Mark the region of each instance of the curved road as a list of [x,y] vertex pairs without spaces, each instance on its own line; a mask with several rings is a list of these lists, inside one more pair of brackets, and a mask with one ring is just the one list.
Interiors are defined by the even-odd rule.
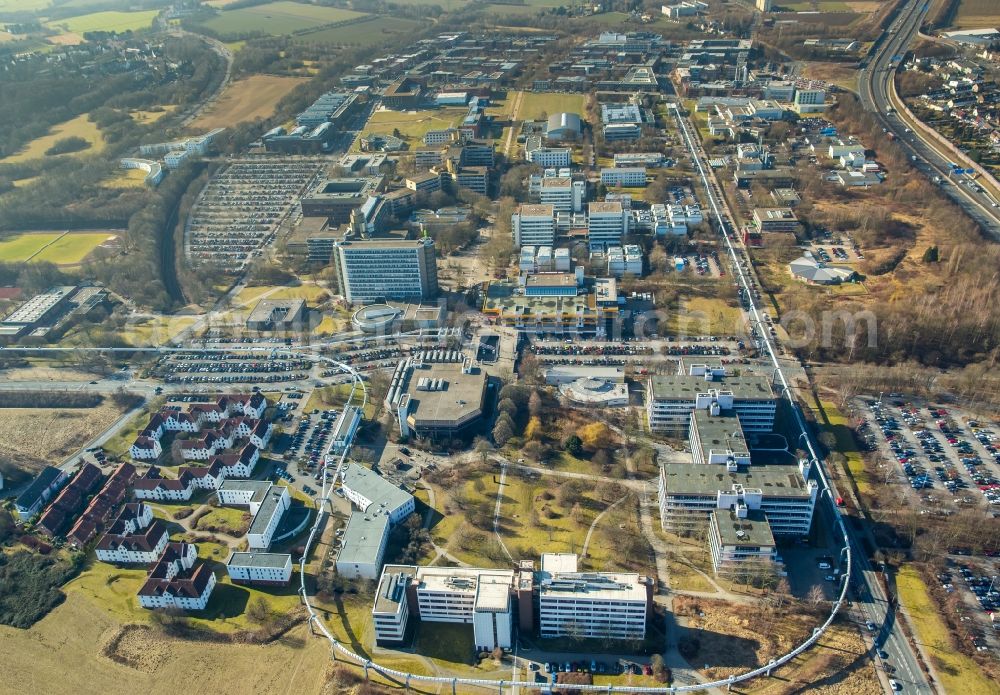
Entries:
[[953,176],[951,164],[957,157],[918,127],[910,129],[917,124],[904,122],[897,111],[900,105],[893,83],[896,58],[904,55],[913,39],[917,36],[928,4],[925,0],[908,0],[883,36],[867,65],[859,71],[860,99],[866,109],[874,112],[876,119],[886,132],[893,133],[906,154],[910,157],[914,167],[932,179],[938,177],[946,194],[961,207],[991,236],[1000,239],[1000,207],[994,207],[995,199],[988,193],[970,187],[961,181],[965,176]]

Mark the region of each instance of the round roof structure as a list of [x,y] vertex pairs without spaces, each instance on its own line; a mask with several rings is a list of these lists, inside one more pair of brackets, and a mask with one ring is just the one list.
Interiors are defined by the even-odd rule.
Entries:
[[575,113],[562,112],[550,115],[546,125],[546,135],[551,138],[558,137],[564,137],[572,135],[579,135],[582,131],[582,123],[579,115]]
[[364,332],[374,333],[389,327],[403,315],[403,309],[386,304],[375,304],[359,308],[352,316],[352,324],[355,328]]
[[582,377],[570,383],[562,385],[559,389],[561,394],[570,401],[578,405],[591,406],[616,407],[629,405],[628,384],[615,382],[599,378]]

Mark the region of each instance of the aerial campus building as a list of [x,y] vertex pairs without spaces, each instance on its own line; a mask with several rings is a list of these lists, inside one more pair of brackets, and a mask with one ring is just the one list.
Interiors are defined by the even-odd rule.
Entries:
[[522,561],[516,570],[508,569],[421,567],[405,565],[387,565],[382,573],[372,611],[377,644],[385,647],[406,643],[411,626],[417,621],[472,624],[474,646],[480,651],[512,647],[514,621],[522,631],[537,631],[542,638],[567,636],[583,638],[622,639],[643,639],[652,602],[652,581],[638,574],[589,572],[578,572],[577,556],[572,554],[542,554],[541,571],[535,572],[533,561]]
[[481,422],[484,412],[488,380],[486,372],[465,360],[461,362],[428,362],[416,356],[402,361],[394,372],[386,398],[386,407],[396,415],[402,437],[416,436],[432,439],[451,439],[465,436]]
[[350,517],[342,541],[342,549],[337,557],[336,566],[338,574],[350,578],[376,579],[379,575],[390,530],[415,510],[415,501],[412,495],[386,480],[376,473],[351,462],[343,472],[341,489],[346,497],[357,509]]
[[413,240],[391,239],[352,239],[335,243],[332,258],[338,286],[338,291],[350,304],[369,303],[391,300],[408,300],[415,301],[431,299],[438,294],[437,268],[434,242],[429,237]]
[[661,376],[650,376],[647,381],[647,416],[650,429],[655,432],[685,431],[690,423],[692,412],[708,410],[714,402],[721,411],[734,411],[738,417],[742,428],[748,432],[770,432],[773,428],[777,399],[768,377],[753,375],[729,376],[724,367],[701,364],[689,364],[687,373]]

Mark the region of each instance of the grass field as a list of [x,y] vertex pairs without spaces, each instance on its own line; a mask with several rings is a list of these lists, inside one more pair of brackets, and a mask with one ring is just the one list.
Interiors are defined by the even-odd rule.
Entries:
[[80,263],[96,248],[101,244],[110,239],[113,235],[108,233],[71,233],[63,236],[39,252],[32,260],[37,262],[46,261],[61,265],[75,265]]
[[960,0],[959,8],[951,26],[963,29],[978,28],[993,28],[1000,25],[1000,4],[995,0]]
[[33,233],[29,234],[22,234],[3,238],[0,242],[0,257],[6,261],[15,262],[24,261],[31,257],[47,245],[58,239],[61,233]]
[[0,162],[7,163],[17,163],[46,157],[45,152],[61,139],[73,136],[80,137],[90,142],[90,147],[78,153],[57,156],[75,156],[98,152],[104,149],[105,141],[97,126],[89,120],[89,116],[85,114],[53,127],[47,135],[35,139],[19,152],[4,158]]
[[324,29],[298,36],[293,40],[297,43],[305,45],[329,45],[338,46],[342,45],[363,46],[382,44],[396,39],[409,40],[409,35],[421,29],[424,25],[418,21],[401,18],[382,16],[372,20],[340,27]]
[[856,444],[849,429],[847,419],[833,403],[828,401],[822,401],[820,419],[825,420],[824,427],[835,435],[837,450],[846,457],[848,469],[857,486],[859,492],[865,493],[870,492],[871,488],[868,474],[865,468],[861,453],[857,449]]
[[784,2],[780,1],[775,4],[783,10],[797,12],[849,12],[854,11],[849,4],[841,0],[803,0],[795,2]]
[[[397,129],[402,138],[408,142],[411,148],[422,145],[422,138],[429,130],[442,129],[456,126],[467,113],[467,109],[455,108],[436,109],[408,112],[387,110],[374,113],[362,131],[363,134],[383,134],[392,135]],[[357,141],[351,149],[358,149]]]
[[516,117],[522,120],[535,120],[540,118],[542,114],[551,115],[562,112],[571,112],[583,115],[585,104],[585,95],[564,93],[546,92],[525,92]]
[[668,324],[670,332],[674,334],[699,335],[732,335],[741,331],[742,320],[740,311],[736,308],[729,306],[724,300],[702,297],[691,297],[681,300],[682,305],[679,311],[671,314]]
[[163,105],[162,110],[156,111],[135,110],[128,113],[135,123],[144,124],[152,124],[157,122],[167,115],[173,112],[178,107],[175,105]]
[[51,0],[0,0],[0,12],[16,12],[14,11],[28,12],[47,8],[51,5]]
[[276,104],[293,89],[307,78],[260,75],[254,75],[247,78],[233,82],[228,86],[218,100],[191,124],[191,129],[202,131],[218,127],[227,127],[239,122],[269,117],[273,114]]
[[201,25],[225,37],[235,37],[249,33],[259,33],[274,36],[285,35],[324,25],[364,16],[364,13],[332,7],[324,7],[283,0],[267,4],[224,11],[217,16],[205,21]]
[[71,33],[82,34],[87,32],[98,31],[118,32],[135,31],[149,28],[158,12],[154,10],[133,12],[109,11],[91,13],[55,21],[48,25],[54,28],[61,28]]
[[995,694],[1000,693],[1000,684],[991,681],[984,675],[975,662],[952,647],[948,628],[938,614],[939,606],[935,605],[917,571],[912,567],[904,566],[897,576],[897,586],[900,602],[907,610],[918,640],[933,661],[944,691],[950,693],[966,692],[970,693]]
[[180,333],[190,327],[198,320],[194,316],[165,316],[151,319],[140,319],[129,323],[119,336],[132,346],[145,346],[164,345]]
[[144,171],[139,169],[119,169],[107,179],[102,182],[105,187],[116,189],[135,189],[145,187],[145,178],[148,174]]
[[35,470],[46,464],[57,464],[64,458],[75,452],[82,445],[105,430],[120,416],[122,411],[108,401],[94,408],[43,409],[33,408],[10,408],[0,409],[0,458],[10,459],[26,469]]

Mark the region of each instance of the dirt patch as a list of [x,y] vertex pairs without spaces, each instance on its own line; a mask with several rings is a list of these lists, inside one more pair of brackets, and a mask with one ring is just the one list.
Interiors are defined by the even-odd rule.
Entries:
[[155,636],[149,626],[129,624],[121,626],[111,634],[101,650],[103,656],[117,663],[142,672],[151,673],[158,669],[169,657],[169,649],[167,645],[162,639]]
[[269,117],[273,114],[276,104],[295,87],[308,80],[303,78],[261,75],[254,75],[245,79],[236,81],[228,85],[218,100],[191,124],[192,130],[206,130],[218,127],[230,127],[236,123]]
[[108,401],[94,408],[43,409],[33,408],[10,408],[0,409],[0,459],[9,459],[18,467],[27,470],[38,470],[45,465],[56,463],[77,451],[83,445],[111,426],[121,414],[121,410]]

